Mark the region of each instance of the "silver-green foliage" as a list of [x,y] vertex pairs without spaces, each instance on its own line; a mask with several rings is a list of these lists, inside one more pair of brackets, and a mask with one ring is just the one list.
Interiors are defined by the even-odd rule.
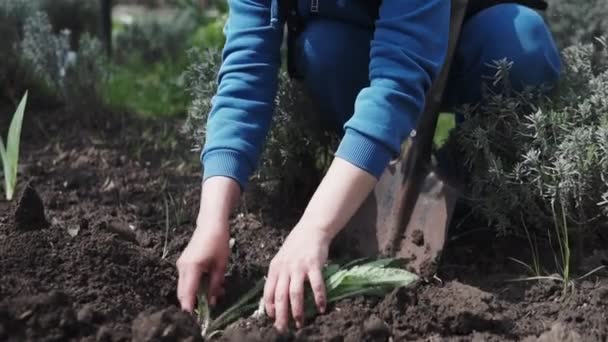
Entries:
[[124,27],[123,29],[116,32],[114,55],[117,60],[122,61],[135,55],[148,63],[158,62],[162,60],[179,58],[185,51],[188,47],[189,37],[196,29],[196,21],[186,12],[181,11],[166,18],[150,16],[146,16]]
[[[546,232],[557,224],[559,229],[570,228],[605,228],[608,217],[608,55],[606,43],[598,41],[596,45],[578,45],[565,49],[562,54],[564,67],[563,74],[556,93],[544,98],[536,90],[514,93],[489,94],[481,105],[466,109],[466,119],[456,136],[462,148],[470,175],[469,196],[475,213],[497,228],[499,234],[519,233],[523,223],[537,231]],[[497,68],[508,69],[508,64],[502,63]]]
[[20,44],[21,59],[39,78],[49,85],[64,103],[73,108],[82,108],[88,104],[97,104],[99,92],[98,88],[105,75],[105,62],[103,50],[99,41],[86,33],[81,36],[78,51],[74,51],[70,43],[71,34],[69,30],[63,30],[58,34],[54,33],[48,16],[43,12],[36,12],[27,18],[23,30],[23,38]]
[[0,44],[0,97],[5,96],[11,96],[15,82],[23,81],[25,76],[23,68],[20,67],[19,48],[19,43],[23,35],[23,26],[27,18],[38,10],[38,2],[27,0],[4,0],[0,2],[0,35],[1,39]]
[[[103,81],[105,61],[101,43],[86,31],[98,26],[93,17],[93,7],[89,1],[63,0],[5,0],[0,2],[0,61],[0,97],[13,98],[25,88],[44,89],[37,92],[37,96],[48,90],[62,101],[73,107],[96,104],[91,102],[97,98],[97,87]],[[62,30],[69,27],[77,31]]]
[[608,1],[602,0],[554,0],[549,2],[549,8],[547,14],[547,18],[559,44],[564,47],[579,43],[588,43],[592,42],[594,38],[601,35],[608,34]]

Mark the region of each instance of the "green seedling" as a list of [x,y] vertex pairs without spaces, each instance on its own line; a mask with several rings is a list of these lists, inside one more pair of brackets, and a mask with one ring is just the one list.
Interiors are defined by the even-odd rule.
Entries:
[[511,257],[509,259],[521,265],[528,270],[530,274],[534,277],[539,277],[543,276],[544,269],[541,267],[540,258],[540,254],[537,241],[536,236],[532,237],[524,219],[523,214],[520,214],[521,218],[521,222],[525,232],[530,250],[531,250],[531,264],[528,264],[521,260]]
[[207,334],[207,331],[211,321],[209,304],[207,299],[208,285],[208,279],[203,279],[202,282],[201,287],[199,290],[199,294],[197,298],[198,302],[197,308],[195,312],[197,316],[198,322],[201,328],[201,335],[206,338]]
[[165,215],[165,231],[164,244],[161,259],[163,259],[167,258],[169,253],[168,248],[168,237],[170,225],[169,218],[169,206],[168,202],[167,197],[164,197]]
[[528,228],[524,225],[530,247],[532,251],[532,264],[529,265],[522,261],[514,258],[509,258],[513,261],[518,263],[523,266],[531,272],[533,276],[514,279],[510,281],[540,281],[547,280],[556,281],[562,284],[562,295],[565,296],[574,289],[577,283],[605,268],[605,265],[600,266],[577,278],[573,278],[570,268],[571,262],[571,255],[568,224],[564,207],[559,201],[559,209],[555,205],[556,201],[552,201],[551,205],[554,222],[555,234],[557,238],[557,247],[553,246],[550,233],[548,234],[551,246],[554,251],[553,255],[557,272],[556,274],[550,274],[540,267],[540,259],[538,246],[535,240],[532,241]]
[[[334,303],[340,300],[360,296],[372,296],[383,297],[395,289],[411,285],[419,279],[416,275],[396,266],[397,262],[395,259],[382,259],[370,261],[366,259],[360,259],[341,266],[334,264],[327,265],[323,271],[326,288],[328,303]],[[199,295],[197,314],[203,337],[208,338],[218,333],[227,326],[240,318],[253,313],[253,317],[261,317],[265,315],[262,294],[264,286],[264,279],[262,279],[235,304],[214,319],[210,319],[208,303],[206,297],[206,289],[203,285]],[[305,300],[305,313],[307,317],[312,317],[317,314],[312,292],[308,289]]]
[[203,337],[208,339],[221,332],[222,329],[245,315],[254,311],[258,306],[258,301],[256,300],[263,290],[264,284],[264,279],[260,280],[254,287],[245,294],[233,305],[227,309],[220,315],[213,319],[211,317],[211,312],[207,298],[208,284],[208,279],[204,279],[199,291],[197,308],[196,312],[199,323],[201,327],[201,333]]
[[19,147],[22,124],[28,93],[26,91],[17,108],[12,118],[7,137],[6,147],[4,142],[0,136],[0,156],[2,161],[5,184],[5,193],[6,199],[10,201],[13,198],[17,181],[17,174],[19,158]]

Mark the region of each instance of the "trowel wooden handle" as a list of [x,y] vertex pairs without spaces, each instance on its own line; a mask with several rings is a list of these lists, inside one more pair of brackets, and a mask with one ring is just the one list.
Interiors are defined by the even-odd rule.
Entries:
[[[429,160],[432,149],[432,144],[438,116],[442,101],[443,95],[447,82],[452,64],[453,59],[466,13],[468,4],[468,0],[452,0],[452,6],[450,22],[450,32],[447,52],[444,64],[438,76],[433,83],[430,90],[427,95],[425,108],[419,120],[413,141],[414,142],[413,151],[409,151],[408,156],[402,156],[402,158],[414,158],[413,162],[417,166],[422,165],[419,163],[425,163]],[[420,167],[414,167],[415,170]]]

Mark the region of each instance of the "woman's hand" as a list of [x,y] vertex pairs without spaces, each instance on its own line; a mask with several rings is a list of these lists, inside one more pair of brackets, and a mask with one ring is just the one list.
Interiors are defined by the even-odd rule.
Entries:
[[284,331],[288,325],[291,313],[299,329],[304,323],[304,304],[305,282],[309,282],[313,292],[316,305],[319,312],[324,313],[326,305],[326,295],[325,286],[322,274],[322,269],[327,259],[328,251],[331,238],[314,227],[307,226],[302,224],[295,227],[289,235],[279,251],[271,262],[269,271],[264,290],[264,301],[266,312],[271,318],[275,318],[275,327],[280,331]]
[[177,261],[178,277],[177,295],[183,310],[190,312],[193,311],[202,276],[209,276],[208,300],[212,306],[216,303],[218,297],[222,295],[223,290],[222,286],[230,252],[229,243],[229,214],[236,203],[240,194],[240,188],[234,180],[224,177],[214,177],[206,180],[202,188],[201,199],[196,229],[189,243]]
[[292,231],[271,263],[264,291],[265,308],[269,316],[275,318],[275,327],[280,331],[284,331],[288,325],[290,310],[298,328],[303,325],[305,281],[308,280],[312,288],[318,311],[324,313],[327,300],[325,286],[322,275],[322,269],[327,259],[329,246],[335,235],[344,227],[372,190],[377,181],[371,174],[344,160],[336,158],[309,203],[300,221]]
[[209,286],[207,295],[210,304],[214,306],[218,298],[223,292],[223,282],[230,251],[229,241],[228,225],[226,221],[225,225],[221,223],[215,226],[208,226],[196,231],[188,245],[182,253],[176,263],[178,271],[178,286],[177,293],[182,309],[189,312],[193,311],[202,276],[209,276]]

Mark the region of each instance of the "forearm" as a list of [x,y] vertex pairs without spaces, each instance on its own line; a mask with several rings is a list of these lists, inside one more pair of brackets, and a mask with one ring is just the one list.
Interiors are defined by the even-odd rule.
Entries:
[[300,222],[311,229],[318,229],[330,240],[334,238],[344,227],[372,190],[376,184],[377,180],[374,176],[360,168],[340,158],[335,158],[327,173],[311,199]]
[[225,227],[232,211],[237,204],[240,197],[240,188],[238,183],[232,178],[218,176],[210,178],[203,182],[202,187],[199,213],[197,219],[197,231],[208,229],[214,229],[214,227]]

